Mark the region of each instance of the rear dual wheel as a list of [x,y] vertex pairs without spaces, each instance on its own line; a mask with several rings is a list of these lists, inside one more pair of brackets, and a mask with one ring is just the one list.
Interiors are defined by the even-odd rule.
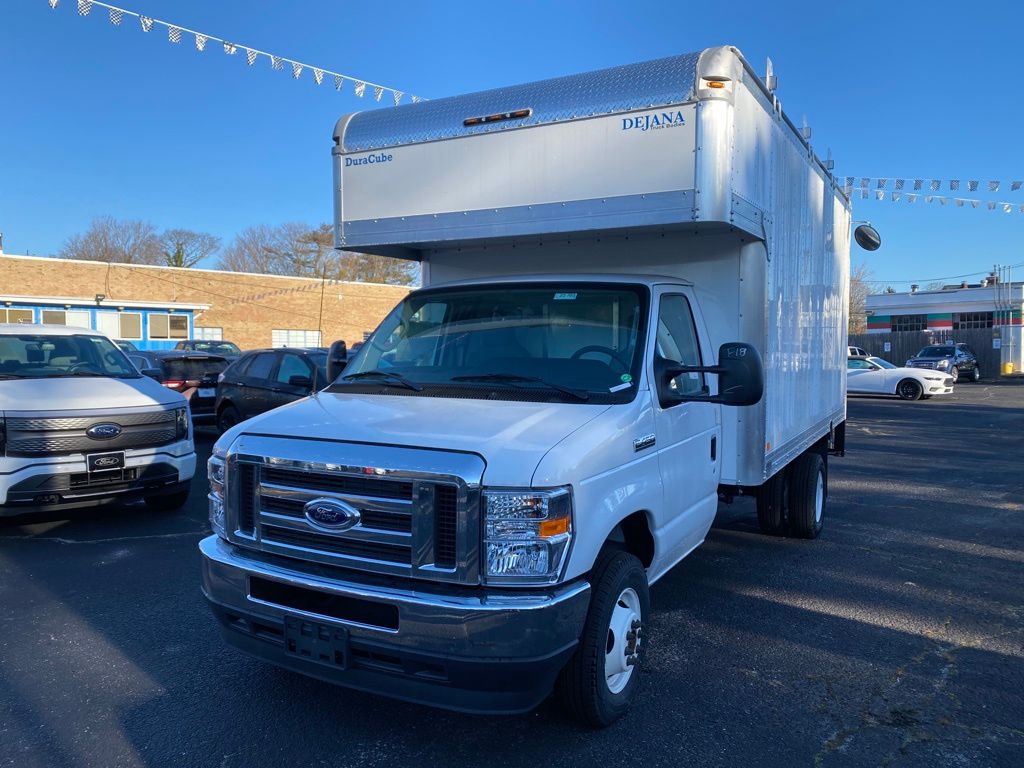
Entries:
[[815,452],[806,452],[800,456],[785,470],[779,472],[759,487],[757,494],[757,513],[759,526],[762,532],[772,535],[780,535],[788,530],[790,536],[809,539],[816,538],[822,529],[826,498],[826,464],[822,455]]

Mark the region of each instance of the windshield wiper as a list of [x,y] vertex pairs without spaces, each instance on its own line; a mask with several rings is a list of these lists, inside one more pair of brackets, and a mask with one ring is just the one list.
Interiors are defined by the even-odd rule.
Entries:
[[3,372],[5,373],[0,373],[0,379],[24,379],[31,378],[33,377],[18,375],[18,374]]
[[397,373],[379,369],[370,370],[343,375],[341,380],[352,380],[364,378],[374,378],[385,379],[381,383],[387,385],[398,385],[417,392],[423,391],[423,387],[414,383]]
[[55,378],[58,377],[111,377],[111,374],[100,373],[92,371],[69,371],[51,376]]
[[521,383],[538,383],[584,402],[588,401],[590,397],[588,393],[560,385],[539,377],[508,373],[485,373],[487,374],[463,375],[452,377],[451,381],[459,381],[500,382],[512,384]]

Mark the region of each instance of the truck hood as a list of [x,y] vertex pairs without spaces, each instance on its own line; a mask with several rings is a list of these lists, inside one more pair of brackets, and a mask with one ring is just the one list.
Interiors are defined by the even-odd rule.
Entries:
[[531,403],[484,400],[332,393],[322,392],[318,396],[298,401],[245,422],[224,436],[229,440],[242,433],[369,443],[470,452],[481,455],[487,463],[486,482],[492,485],[527,486],[536,467],[546,453],[567,436],[607,410],[611,406],[576,403]]
[[130,408],[159,405],[184,405],[185,401],[182,395],[167,388],[145,376],[137,378],[125,379],[101,377],[78,377],[23,379],[0,379],[0,411],[14,411],[21,412],[42,411],[46,412]]

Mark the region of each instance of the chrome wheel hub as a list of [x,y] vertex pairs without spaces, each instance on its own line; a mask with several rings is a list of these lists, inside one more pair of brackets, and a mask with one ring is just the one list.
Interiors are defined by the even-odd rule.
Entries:
[[605,670],[607,686],[612,693],[619,693],[626,687],[638,662],[642,631],[642,621],[639,597],[634,589],[627,588],[618,596],[610,619],[607,638]]

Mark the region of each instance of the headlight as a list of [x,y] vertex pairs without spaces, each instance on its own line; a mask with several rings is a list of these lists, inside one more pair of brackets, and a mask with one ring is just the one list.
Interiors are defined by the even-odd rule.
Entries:
[[538,491],[526,489],[484,491],[484,513],[485,577],[489,583],[521,584],[550,583],[557,580],[572,537],[572,496],[569,488]]
[[186,408],[180,408],[176,410],[176,439],[183,439],[187,438],[188,434],[189,414],[187,406]]
[[208,461],[207,469],[210,491],[208,495],[210,524],[214,532],[223,537],[226,535],[225,514],[225,492],[227,479],[226,466],[224,461],[216,457],[211,457]]
[[936,364],[936,368],[940,369],[944,369],[948,368],[950,364],[950,360],[942,359]]
[[938,376],[924,376],[923,378],[929,381],[942,381],[944,377]]

